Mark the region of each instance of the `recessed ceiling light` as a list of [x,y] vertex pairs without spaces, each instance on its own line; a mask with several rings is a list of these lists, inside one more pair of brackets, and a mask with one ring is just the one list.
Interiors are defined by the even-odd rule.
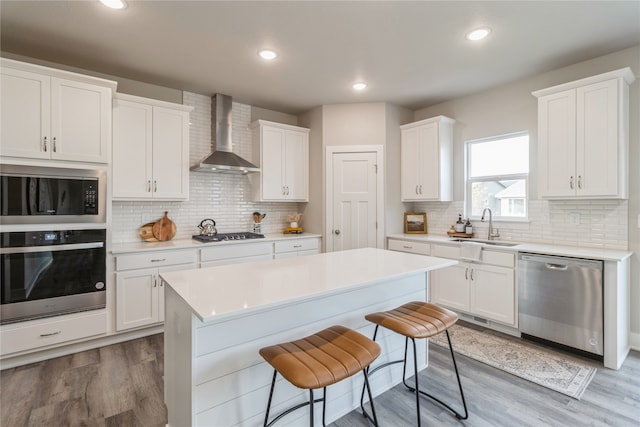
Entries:
[[127,4],[124,0],[99,0],[102,4],[110,8],[115,9],[122,9],[126,8]]
[[367,84],[363,82],[357,82],[352,85],[353,89],[357,91],[361,91],[365,89],[367,86]]
[[258,54],[261,58],[267,60],[271,60],[275,59],[278,55],[275,51],[267,49],[259,50]]
[[468,40],[473,41],[477,41],[481,40],[485,38],[491,33],[491,29],[487,27],[482,27],[484,28],[479,28],[467,33],[466,38]]

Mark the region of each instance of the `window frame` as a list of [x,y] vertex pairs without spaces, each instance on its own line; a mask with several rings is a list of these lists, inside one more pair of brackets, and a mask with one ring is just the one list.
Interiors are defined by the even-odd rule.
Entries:
[[[465,191],[464,198],[464,206],[465,216],[472,220],[480,220],[481,216],[477,215],[473,217],[471,201],[472,193],[472,187],[474,183],[519,180],[524,180],[525,186],[524,211],[524,216],[510,216],[498,215],[494,212],[492,212],[493,221],[512,222],[529,222],[529,179],[531,167],[530,144],[530,131],[520,131],[511,133],[469,140],[465,141],[464,152]],[[470,147],[475,144],[497,141],[519,137],[527,135],[529,172],[525,173],[493,175],[487,175],[471,178],[471,152]]]

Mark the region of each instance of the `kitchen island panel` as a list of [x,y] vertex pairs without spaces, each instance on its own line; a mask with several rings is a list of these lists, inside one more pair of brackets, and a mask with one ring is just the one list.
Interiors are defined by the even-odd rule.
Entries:
[[[222,346],[218,349],[203,355],[196,355],[196,364],[194,376],[196,387],[204,389],[196,393],[196,412],[211,404],[219,398],[211,393],[212,389],[227,382],[235,383],[228,378],[236,376],[242,377],[245,370],[253,370],[257,364],[267,365],[258,353],[260,348],[310,335],[326,327],[338,324],[357,330],[369,337],[373,336],[374,326],[363,318],[366,314],[401,305],[408,301],[417,300],[424,301],[426,297],[424,277],[419,284],[415,278],[406,278],[391,287],[387,284],[380,284],[371,288],[366,293],[361,290],[338,296],[332,296],[301,304],[246,317],[246,323],[233,324],[233,330],[229,331],[229,325],[225,321],[220,328],[210,327],[199,328],[196,332],[198,337],[196,341],[216,342],[229,336],[242,337],[232,344]],[[404,339],[396,334],[388,334],[386,330],[380,330],[378,341],[382,343],[385,350],[378,360],[385,360],[387,351],[404,350]],[[270,368],[268,373],[262,377],[265,386],[269,386],[272,372]],[[239,397],[239,395],[229,395],[234,391],[228,391],[224,399]],[[422,366],[426,360],[426,354],[420,357]],[[321,312],[317,307],[326,307]],[[217,389],[229,389],[225,386]]]

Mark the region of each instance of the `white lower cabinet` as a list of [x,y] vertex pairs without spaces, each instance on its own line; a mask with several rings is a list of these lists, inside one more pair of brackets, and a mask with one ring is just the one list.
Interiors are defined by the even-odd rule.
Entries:
[[278,259],[316,254],[320,253],[320,238],[309,238],[307,239],[301,239],[278,241],[274,243],[274,259]]
[[150,325],[164,321],[164,285],[158,274],[167,271],[173,271],[196,268],[196,250],[181,250],[179,251],[161,251],[149,253],[117,255],[116,260],[116,329],[120,331]]
[[[462,312],[511,326],[517,326],[515,268],[515,253],[483,249],[479,262],[461,262],[457,265],[430,272],[430,301],[457,311]],[[387,244],[388,249],[398,251],[432,256],[450,259],[460,260],[460,248],[458,244],[445,245],[414,241],[406,239],[389,238]]]
[[78,313],[5,325],[0,329],[0,355],[4,356],[29,350],[46,348],[46,347],[107,334],[107,311],[102,309],[82,313]]
[[431,277],[431,301],[455,309],[510,325],[515,325],[515,302],[514,269],[473,263],[462,263],[456,266],[432,272]]
[[[516,305],[515,266],[515,254],[511,253],[483,249],[481,261],[477,262],[462,262],[456,266],[450,267],[432,272],[430,283],[431,301],[438,304],[483,318],[513,326],[517,326]],[[459,247],[444,245],[432,245],[432,256],[455,259],[459,259]]]

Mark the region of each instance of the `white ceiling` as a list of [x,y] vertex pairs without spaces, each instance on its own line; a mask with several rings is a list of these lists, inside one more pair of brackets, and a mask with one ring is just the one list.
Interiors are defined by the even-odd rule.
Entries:
[[[107,9],[96,0],[74,1],[2,1],[0,5],[0,45],[3,51],[206,95],[221,93],[233,96],[236,101],[290,113],[299,113],[324,104],[384,101],[416,109],[640,44],[640,1],[513,1],[499,2],[477,1],[334,1],[128,1],[128,7],[120,11]],[[464,40],[468,30],[485,25],[492,27],[491,37],[475,44]],[[281,55],[274,61],[266,64],[257,57],[258,48],[274,48]],[[355,94],[350,85],[359,79],[370,84],[365,91]]]

